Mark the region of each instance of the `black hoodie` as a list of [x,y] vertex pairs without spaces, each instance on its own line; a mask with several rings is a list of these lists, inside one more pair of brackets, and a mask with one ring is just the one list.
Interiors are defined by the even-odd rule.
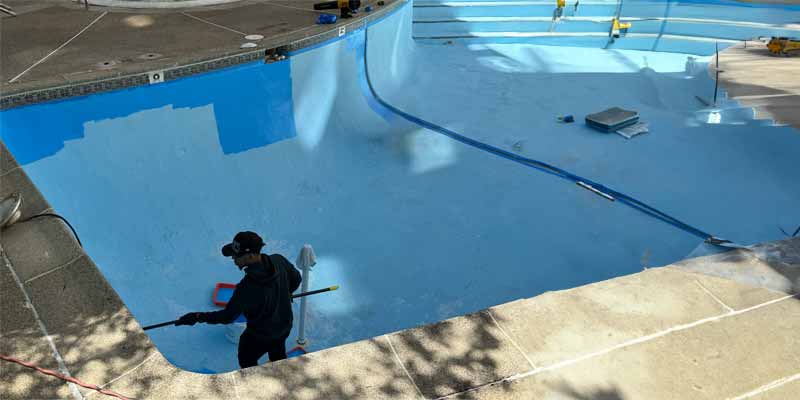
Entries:
[[198,321],[213,324],[228,324],[233,322],[243,313],[247,320],[247,327],[245,331],[265,339],[276,339],[287,335],[291,329],[293,320],[291,293],[298,288],[302,280],[299,272],[285,257],[279,254],[267,255],[261,253],[261,263],[243,267],[246,276],[238,283],[234,292],[225,309],[214,312],[201,313]]

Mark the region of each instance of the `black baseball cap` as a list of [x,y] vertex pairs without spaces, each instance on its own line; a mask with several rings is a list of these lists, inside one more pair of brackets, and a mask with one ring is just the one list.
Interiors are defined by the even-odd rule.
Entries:
[[237,233],[231,243],[227,244],[222,247],[222,254],[226,257],[237,257],[245,254],[254,253],[259,253],[264,244],[262,238],[256,233],[249,231]]

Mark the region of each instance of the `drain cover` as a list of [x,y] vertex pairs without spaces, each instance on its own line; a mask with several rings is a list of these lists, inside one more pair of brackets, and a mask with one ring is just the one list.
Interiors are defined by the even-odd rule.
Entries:
[[117,66],[118,62],[114,60],[106,60],[95,64],[96,68],[103,70],[107,69],[111,69]]
[[157,59],[163,57],[163,55],[158,53],[146,53],[141,55],[140,54],[137,58],[146,60],[150,60]]
[[245,38],[247,40],[254,41],[261,40],[265,37],[263,35],[255,34],[249,34],[251,35],[246,35]]
[[248,42],[247,43],[243,43],[240,47],[241,48],[253,48],[258,46],[254,43]]

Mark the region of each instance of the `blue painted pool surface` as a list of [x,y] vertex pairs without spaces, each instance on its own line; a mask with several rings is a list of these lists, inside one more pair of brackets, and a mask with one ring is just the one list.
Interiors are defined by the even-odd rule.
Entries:
[[[652,39],[623,38],[606,50],[607,37],[559,37],[507,42],[502,38],[453,42],[413,40],[415,10],[410,3],[384,19],[330,43],[292,54],[287,61],[271,64],[253,63],[162,84],[15,109],[0,114],[4,142],[53,206],[77,228],[88,253],[142,324],[171,320],[189,311],[214,310],[211,297],[216,282],[237,282],[242,274],[219,251],[239,230],[253,230],[263,235],[267,252],[283,253],[292,261],[304,243],[313,245],[318,258],[309,289],[340,285],[340,290],[310,297],[307,329],[312,351],[448,318],[508,301],[603,280],[680,260],[701,243],[697,237],[573,185],[407,122],[375,100],[365,80],[365,35],[369,34],[367,62],[376,92],[395,107],[484,143],[559,166],[636,197],[706,231],[742,244],[782,239],[781,226],[788,230],[800,223],[797,156],[800,152],[800,132],[756,117],[722,92],[717,108],[704,106],[695,96],[711,99],[714,83],[706,72],[709,42],[661,38],[654,53]],[[236,369],[236,347],[225,338],[226,327],[199,325],[147,331],[157,346],[177,367],[207,373]],[[588,129],[582,116],[613,106],[637,110],[652,132],[630,140]],[[729,7],[691,3],[686,10],[724,10],[726,18],[747,15],[760,22],[777,8]],[[558,115],[575,114],[576,124],[560,124]]]

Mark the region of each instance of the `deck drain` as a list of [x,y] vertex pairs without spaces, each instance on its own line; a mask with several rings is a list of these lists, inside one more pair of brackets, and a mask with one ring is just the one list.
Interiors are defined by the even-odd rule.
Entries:
[[265,37],[263,35],[255,34],[245,35],[245,39],[251,41],[256,41],[261,40]]
[[118,62],[114,60],[105,60],[107,61],[103,61],[96,64],[95,65],[97,69],[105,70],[114,68],[117,66]]
[[254,48],[258,46],[254,43],[248,42],[241,44],[240,48]]
[[150,60],[157,59],[163,57],[163,55],[158,53],[144,53],[146,54],[139,55],[137,58],[145,60]]

